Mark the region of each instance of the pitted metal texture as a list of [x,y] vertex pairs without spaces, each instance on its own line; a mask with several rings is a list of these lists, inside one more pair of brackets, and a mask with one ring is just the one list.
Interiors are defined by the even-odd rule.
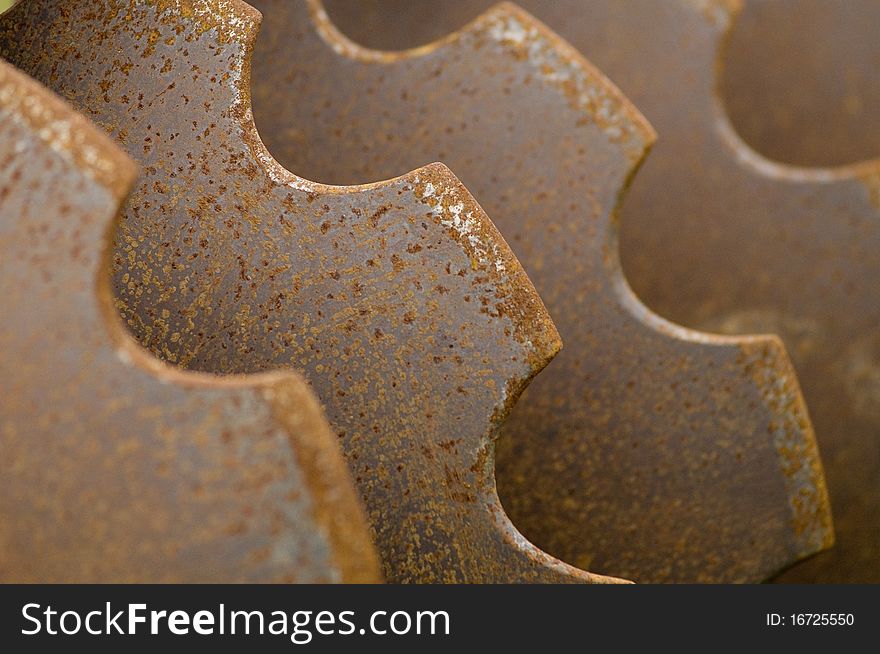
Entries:
[[[814,436],[794,373],[780,342],[774,337],[724,338],[683,329],[651,314],[629,290],[619,266],[616,212],[627,185],[655,138],[652,129],[615,87],[572,48],[531,16],[510,4],[495,6],[444,39],[410,52],[369,51],[344,37],[317,3],[256,0],[266,19],[256,50],[252,84],[256,122],[270,151],[286,166],[335,183],[392,176],[428,160],[443,160],[455,170],[492,216],[537,287],[563,337],[564,350],[531,384],[503,427],[498,447],[498,487],[505,506],[525,535],[546,550],[578,566],[644,581],[756,581],[830,545],[832,535],[828,505]],[[347,25],[363,20],[357,35],[371,29],[392,39],[398,17],[417,16],[418,3],[370,10],[369,3],[346,3],[331,14]],[[455,2],[429,8],[440,23],[459,6]]]
[[[808,70],[798,57],[817,57],[806,48],[783,45],[799,27],[822,30],[825,47],[842,67],[834,82],[845,86],[875,75],[869,55],[877,39],[850,44],[856,33],[839,25],[876,21],[876,3],[796,2],[763,2],[747,3],[739,26],[741,3],[734,0],[615,1],[611,0],[562,0],[550,3],[526,0],[521,4],[547,22],[609,76],[644,113],[661,137],[637,174],[620,208],[621,260],[626,276],[638,296],[662,316],[691,327],[729,333],[767,332],[781,335],[795,364],[821,447],[837,532],[836,547],[785,574],[782,581],[880,582],[880,394],[877,382],[880,365],[880,262],[879,163],[871,155],[869,134],[854,152],[852,137],[833,124],[836,113],[871,101],[872,93],[859,95],[847,105],[852,89],[840,92],[843,110],[809,97],[823,88],[810,78],[788,83],[817,111],[807,116],[773,104],[772,94],[764,107],[727,106],[717,90],[748,83],[754,95],[773,80],[774,70],[760,70],[760,60],[731,61],[726,39],[740,44],[752,34],[755,52],[777,51],[792,59],[773,62],[778,70]],[[331,17],[353,38],[375,47],[400,47],[420,44],[456,29],[488,6],[488,2],[445,1],[441,13],[429,2],[362,2],[357,17],[346,2],[328,1]],[[728,117],[728,110],[755,148],[801,166],[775,162],[748,145]],[[777,116],[789,127],[762,144]],[[779,12],[786,18],[774,28],[755,19]],[[815,145],[835,133],[842,135],[841,145],[826,149]],[[761,45],[757,39],[779,39],[783,46]],[[429,10],[434,20],[423,20]]]
[[330,187],[302,179],[282,168],[265,149],[253,125],[249,99],[250,55],[261,16],[238,0],[110,0],[98,3],[27,0],[0,17],[0,52],[59,93],[106,129],[144,168],[122,220],[114,251],[114,287],[119,312],[143,346],[169,363],[200,371],[226,374],[300,368],[326,408],[360,493],[388,581],[615,581],[565,565],[530,545],[511,524],[497,498],[494,480],[494,441],[497,429],[524,386],[559,350],[559,337],[529,279],[476,201],[445,167],[433,164],[389,181],[354,187]]
[[109,250],[121,207],[136,175],[135,165],[101,132],[46,89],[0,61],[0,286],[5,303],[0,332],[0,581],[49,583],[88,582],[379,582],[378,559],[369,540],[365,517],[333,436],[315,398],[300,377],[282,372],[224,379],[170,369],[142,350],[119,323],[110,292]]

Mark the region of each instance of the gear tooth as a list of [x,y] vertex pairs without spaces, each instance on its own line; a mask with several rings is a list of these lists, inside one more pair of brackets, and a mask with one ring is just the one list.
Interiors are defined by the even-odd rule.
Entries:
[[[227,374],[300,367],[325,406],[361,492],[386,573],[391,580],[450,581],[591,581],[598,578],[524,551],[510,537],[495,490],[491,464],[497,415],[558,349],[558,335],[528,278],[476,201],[445,167],[436,164],[387,181],[334,188],[289,173],[271,157],[253,123],[249,95],[250,51],[258,14],[223,0],[104,3],[98,7],[41,0],[27,0],[22,11],[0,17],[0,50],[99,121],[144,168],[121,224],[114,256],[115,304],[135,336],[153,355],[190,370]],[[82,37],[76,49],[90,52],[89,70],[80,69],[68,50],[40,36],[55,30]],[[18,45],[43,41],[48,45],[35,51]],[[389,494],[406,500],[387,502]]]
[[[332,19],[352,26],[344,11],[360,14],[374,44],[411,33],[402,26],[430,29],[435,42],[395,53],[367,49],[340,35],[325,12],[315,32],[333,32],[350,46],[335,49],[300,27],[297,38],[282,42],[272,36],[309,20],[291,5],[271,0],[256,0],[269,17],[264,41],[256,45],[254,91],[256,118],[274,155],[290,167],[343,182],[358,176],[385,177],[411,166],[417,157],[443,159],[465,182],[509,240],[553,317],[566,346],[545,372],[537,376],[500,426],[497,484],[514,524],[530,539],[567,562],[644,581],[756,581],[824,546],[827,538],[804,537],[803,524],[812,519],[817,533],[828,527],[828,510],[813,432],[805,412],[777,403],[767,392],[776,382],[797,390],[793,370],[773,364],[759,380],[741,349],[752,340],[715,336],[679,327],[652,314],[629,289],[618,259],[617,215],[629,202],[627,188],[640,182],[637,171],[656,135],[621,92],[568,44],[523,10],[508,4],[485,10],[487,2],[448,4],[437,25],[466,24],[457,33],[441,36],[434,25],[415,25],[418,6],[383,8],[366,3],[331,10]],[[778,423],[801,464],[796,491],[780,465],[779,438],[768,437]],[[308,105],[292,106],[294,96],[328,107],[295,145],[283,135],[283,123],[305,123],[313,113]],[[720,12],[728,16],[729,4],[702,2],[700,16],[693,16],[694,2],[686,7],[691,22],[714,35]],[[282,87],[298,60],[318,62],[291,86]],[[553,3],[553,9],[537,8],[539,15],[568,15],[574,3]],[[592,20],[600,31],[608,15],[627,11],[612,4]],[[773,491],[744,497],[734,489],[760,485]],[[337,92],[359,99],[356,106],[332,101]],[[812,506],[806,507],[802,491],[812,484]],[[613,36],[597,35],[595,42],[612,45]],[[567,31],[585,19],[572,14]],[[707,24],[704,13],[718,14]],[[383,14],[395,17],[383,26]]]
[[644,116],[605,75],[582,56],[578,51],[539,20],[512,2],[502,2],[490,8],[469,24],[469,29],[479,37],[484,35],[512,49],[517,57],[526,57],[534,75],[548,82],[548,86],[556,86],[577,109],[594,124],[604,131],[606,137],[624,150],[631,157],[632,167],[627,174],[634,173],[656,139],[656,132]]
[[[525,9],[507,2],[460,0],[430,15],[427,1],[253,0],[265,14],[239,0],[107,0],[99,4],[28,0],[0,15],[0,53],[46,83],[108,132],[143,168],[142,176],[72,112],[30,138],[80,181],[95,193],[67,195],[109,216],[134,182],[112,255],[113,291],[102,273],[93,322],[110,333],[114,379],[137,376],[153,395],[184,403],[207,458],[223,451],[216,415],[233,421],[237,443],[252,444],[236,480],[281,489],[301,484],[313,505],[293,509],[310,528],[288,532],[310,564],[289,574],[375,580],[379,565],[392,582],[622,582],[586,569],[647,581],[758,581],[832,545],[835,536],[819,448],[788,350],[798,368],[824,453],[840,538],[836,550],[783,575],[783,580],[874,581],[880,528],[869,509],[880,492],[872,456],[880,429],[880,341],[879,252],[880,159],[826,169],[780,163],[741,127],[723,92],[723,48],[737,29],[742,0],[523,0]],[[283,437],[289,475],[277,481],[255,435],[263,428]],[[241,569],[259,579],[279,577],[278,548],[254,546]],[[172,576],[195,573],[179,566],[177,532],[163,542],[141,539]],[[209,522],[197,525],[219,548],[246,533]],[[120,469],[144,456],[128,440],[105,455]],[[2,85],[15,77],[0,63],[0,108],[25,118],[43,105],[4,105]],[[124,553],[111,552],[106,561],[88,562],[95,577],[117,575]],[[331,430],[302,379],[276,370],[300,368],[327,409]],[[353,494],[362,495],[381,563],[377,563]],[[44,453],[20,449],[14,474],[35,469],[19,462]],[[5,283],[14,299],[38,279]],[[175,440],[163,405],[150,413]],[[59,579],[71,562],[53,550]],[[94,533],[120,528],[98,516]],[[5,432],[0,439],[14,449],[23,442]],[[161,512],[145,524],[162,534]],[[191,465],[175,441],[176,465]],[[791,156],[824,156],[805,146]],[[24,407],[0,398],[4,413]],[[126,326],[151,354],[133,346]],[[181,503],[184,513],[206,498]]]
[[[832,551],[788,571],[779,579],[796,582],[880,582],[876,543],[880,542],[880,523],[870,507],[879,506],[880,488],[874,455],[880,430],[877,372],[880,369],[880,297],[874,280],[880,277],[876,153],[871,153],[868,135],[877,131],[849,122],[867,97],[852,93],[854,77],[875,81],[865,54],[871,43],[842,25],[874,25],[877,3],[749,2],[741,15],[722,4],[721,20],[707,21],[701,9],[718,3],[692,1],[618,3],[614,0],[563,0],[522,2],[600,67],[639,107],[662,135],[646,164],[634,178],[620,210],[622,266],[640,299],[677,323],[727,333],[778,332],[797,367],[824,457],[838,543]],[[427,2],[385,0],[381,7],[395,12],[393,22],[370,0],[361,1],[357,24],[342,3],[326,0],[329,13],[350,37],[376,47],[412,46],[453,26],[487,5],[479,0],[446,3],[434,22],[418,19]],[[767,561],[755,569],[770,573],[808,554],[795,538],[790,554]],[[724,46],[738,40],[740,51],[750,56],[728,77]],[[461,168],[455,168],[494,216],[492,205]],[[816,552],[829,546],[831,526],[822,529],[827,537],[814,539]],[[825,503],[817,503],[818,524],[831,523]],[[569,348],[571,344],[551,302],[544,297]],[[778,100],[789,97],[809,110],[801,112]],[[822,68],[832,71],[826,88],[818,80]],[[847,114],[844,128],[836,124],[834,113]]]
[[0,285],[7,310],[0,321],[0,413],[3,417],[0,510],[3,525],[1,581],[46,583],[246,581],[379,581],[378,562],[348,473],[319,405],[298,375],[279,373],[222,380],[169,368],[139,348],[119,323],[109,289],[109,254],[118,215],[135,180],[137,166],[99,130],[40,85],[0,61],[0,233]]
[[779,418],[767,429],[778,454],[780,467],[784,475],[791,511],[797,550],[804,559],[816,552],[831,547],[835,539],[829,499],[821,459],[807,408],[794,370],[782,341],[776,334],[745,338],[740,336],[737,340],[747,362],[746,366],[765,400]]

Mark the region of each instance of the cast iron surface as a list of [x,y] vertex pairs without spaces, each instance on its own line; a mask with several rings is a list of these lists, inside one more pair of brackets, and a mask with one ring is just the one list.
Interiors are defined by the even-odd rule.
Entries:
[[[498,447],[498,486],[505,507],[526,536],[554,555],[581,567],[644,581],[754,581],[828,545],[832,537],[826,495],[812,431],[790,363],[776,337],[729,339],[688,331],[652,316],[631,294],[619,270],[614,212],[621,193],[655,136],[643,118],[600,73],[553,33],[513,5],[500,5],[441,42],[410,53],[366,51],[340,36],[316,3],[256,0],[265,17],[255,56],[252,85],[255,121],[272,154],[290,168],[336,184],[391,176],[430,160],[443,160],[455,170],[488,210],[533,279],[564,339],[564,350],[529,386],[504,427]],[[353,23],[363,11],[360,2],[345,5]]]
[[393,581],[614,581],[572,568],[534,548],[515,530],[500,505],[494,485],[494,443],[497,427],[527,382],[560,348],[558,335],[525,273],[474,199],[445,167],[433,164],[393,180],[360,187],[328,187],[299,178],[283,169],[266,151],[252,123],[249,94],[250,55],[260,14],[238,0],[110,0],[100,3],[59,0],[25,0],[0,18],[0,53],[52,87],[114,136],[145,169],[121,223],[114,254],[114,281],[118,309],[142,345],[169,362],[201,371],[235,373],[294,367],[302,369],[326,408],[367,508],[368,518],[387,578]]
[[[782,576],[785,581],[880,582],[880,284],[880,163],[872,160],[836,168],[799,168],[769,160],[742,142],[717,94],[726,36],[736,23],[740,2],[720,0],[623,1],[609,0],[526,0],[522,4],[535,12],[613,79],[659,131],[659,142],[635,178],[621,208],[621,256],[624,271],[637,294],[662,315],[689,326],[732,333],[764,331],[781,334],[796,365],[821,446],[837,532],[836,548]],[[458,27],[490,3],[481,1],[444,1],[442,13],[425,0],[358,3],[363,13],[353,18],[349,3],[333,1],[333,16],[350,36],[376,47],[417,45]],[[756,30],[755,39],[793,38],[787,30],[818,23],[840,42],[827,46],[844,66],[857,68],[855,77],[844,69],[835,79],[860,86],[858,78],[876,79],[876,67],[870,58],[846,58],[849,52],[871,53],[877,30],[861,30],[873,40],[862,46],[844,43],[854,35],[814,12],[836,6],[844,25],[857,10],[868,24],[876,17],[876,3],[807,3],[765,2],[745,15],[784,13],[776,28]],[[830,149],[817,159],[816,137],[806,133],[803,144],[782,151],[780,144],[797,139],[790,132],[767,144],[767,152],[803,163],[839,163],[869,156],[864,148]],[[782,107],[793,126],[833,133],[834,111],[818,120]],[[732,109],[754,144],[774,118],[774,104],[753,109],[767,114],[750,129],[743,118],[743,106]],[[798,56],[814,56],[801,40],[801,47],[780,48],[794,63],[775,65],[798,70]],[[737,64],[723,85],[730,88],[761,63]],[[761,70],[748,87],[754,95],[774,72]],[[794,80],[789,82],[809,104],[814,81],[807,78],[804,91]],[[735,45],[748,37],[741,31],[733,35]]]
[[0,327],[0,578],[4,582],[378,582],[379,563],[368,537],[366,522],[337,445],[316,400],[299,377],[280,373],[223,380],[169,369],[142,350],[126,333],[114,310],[110,293],[109,248],[120,207],[135,178],[135,166],[107,137],[41,86],[0,61],[0,287],[5,305]]

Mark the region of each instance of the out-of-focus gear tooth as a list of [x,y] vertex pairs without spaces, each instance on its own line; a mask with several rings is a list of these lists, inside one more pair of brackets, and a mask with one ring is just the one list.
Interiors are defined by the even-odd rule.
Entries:
[[114,271],[119,310],[144,346],[168,361],[201,371],[236,373],[295,366],[303,370],[327,410],[367,506],[368,518],[388,579],[395,581],[484,581],[607,582],[616,580],[576,570],[535,549],[512,527],[499,502],[494,484],[494,441],[497,428],[525,385],[560,349],[558,335],[524,271],[473,198],[445,167],[437,163],[393,180],[352,188],[336,188],[308,182],[284,170],[266,151],[252,123],[248,92],[250,55],[260,14],[238,0],[76,3],[59,0],[27,0],[0,18],[0,52],[59,92],[110,131],[145,168],[123,220],[115,248]]
[[227,380],[169,369],[141,349],[125,332],[112,305],[108,256],[117,214],[135,178],[135,165],[100,131],[41,86],[0,61],[0,290],[5,303],[0,329],[0,582],[379,582],[379,563],[369,539],[366,521],[336,443],[316,400],[300,378],[280,372]]
[[845,2],[829,2],[825,0],[746,1],[731,25],[718,56],[718,94],[733,127],[746,143],[767,158],[799,166],[820,167],[841,166],[876,158],[880,155],[880,87],[877,64],[880,59],[880,4],[874,0],[849,0]]
[[[522,0],[522,4],[547,22],[613,79],[656,127],[662,138],[634,179],[620,210],[622,266],[638,295],[663,315],[689,326],[732,333],[763,331],[780,333],[796,365],[822,449],[838,538],[834,549],[784,574],[783,581],[880,582],[880,447],[880,284],[880,162],[875,160],[834,168],[800,168],[768,160],[741,141],[716,93],[725,62],[724,45],[730,29],[737,29],[739,2],[702,1]],[[431,21],[422,21],[417,12],[431,10],[433,4],[418,0],[357,3],[365,14],[351,17],[349,4],[328,0],[328,7],[354,38],[385,47],[414,45],[458,27],[489,3],[481,0],[443,2],[443,12],[433,12]],[[764,10],[787,13],[786,24],[796,30],[811,5],[797,2],[797,19],[787,3],[763,2]],[[812,3],[827,10],[854,12],[861,3]],[[873,20],[871,10],[864,3],[862,20]],[[798,147],[791,153],[794,158],[812,156]],[[776,112],[774,107],[754,107],[754,111]],[[847,74],[839,73],[835,82],[847,82]],[[790,56],[800,56],[802,49],[791,47]],[[828,48],[838,57],[844,46]],[[868,67],[870,57],[859,58]]]
[[[498,487],[506,509],[523,533],[550,553],[580,566],[646,581],[755,581],[829,545],[833,537],[824,482],[814,437],[794,372],[776,337],[715,337],[682,329],[651,315],[630,292],[618,266],[615,214],[620,195],[655,136],[644,120],[610,83],[559,37],[512,4],[499,5],[443,40],[411,52],[366,51],[338,32],[318,3],[253,0],[266,16],[255,56],[252,85],[256,122],[270,150],[286,166],[335,183],[393,175],[419,162],[438,158],[448,162],[489,211],[536,285],[563,337],[565,348],[549,368],[533,381],[505,426],[498,447]],[[604,18],[561,2],[569,7],[574,22],[597,21],[592,34],[602,33]],[[381,13],[389,21],[384,33],[394,33],[412,5]],[[349,3],[333,14],[358,23],[365,3]],[[453,2],[431,12],[441,22]],[[616,3],[623,14],[631,10],[627,3]]]

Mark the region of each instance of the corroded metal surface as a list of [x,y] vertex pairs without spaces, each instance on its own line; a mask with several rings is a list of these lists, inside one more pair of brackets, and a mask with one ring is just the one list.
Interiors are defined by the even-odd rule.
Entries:
[[733,127],[744,141],[767,158],[800,166],[840,166],[880,157],[880,87],[877,64],[880,59],[880,4],[874,0],[848,0],[844,3],[824,0],[762,0],[746,2],[732,24],[720,56],[719,93]]
[[[719,81],[715,64],[726,61],[723,45],[729,29],[736,24],[739,2],[714,0],[635,1],[623,3],[612,0],[562,0],[550,3],[526,0],[522,4],[547,21],[613,79],[654,125],[662,137],[636,176],[621,209],[621,251],[624,270],[638,295],[661,314],[686,325],[732,333],[763,331],[780,333],[795,362],[821,445],[838,536],[836,547],[781,577],[787,581],[880,582],[880,328],[880,164],[873,160],[840,168],[798,168],[769,161],[741,142],[715,92]],[[417,11],[431,11],[430,3],[415,0],[381,5],[393,8],[394,23],[382,28],[385,19],[369,0],[362,3],[364,15],[345,24],[354,36],[376,45],[411,45],[447,32],[475,15],[487,2],[446,2],[430,21],[421,21]],[[764,3],[778,5],[786,20],[775,31],[780,39],[787,28],[824,19],[793,16],[818,4]],[[847,11],[863,10],[861,20],[871,21],[877,6],[849,2]],[[814,147],[791,149],[791,160],[812,161]],[[832,48],[841,58],[858,46],[836,43]],[[876,75],[869,59],[859,62],[860,75]],[[853,33],[827,26],[843,40]],[[855,160],[846,152],[837,152],[836,161]],[[804,48],[789,48],[786,56],[800,56]],[[770,123],[774,107],[760,108]],[[825,130],[828,115],[811,128]],[[771,38],[769,27],[754,38]],[[877,46],[871,30],[872,40],[861,52]],[[747,37],[741,32],[733,38],[740,43]]]
[[143,345],[168,361],[197,370],[226,373],[251,372],[293,366],[302,369],[325,406],[364,500],[387,579],[401,581],[610,581],[565,565],[534,548],[514,529],[501,508],[494,485],[494,443],[497,427],[529,379],[549,361],[559,348],[558,335],[525,273],[474,199],[445,167],[433,164],[394,180],[357,188],[320,186],[287,172],[265,151],[252,122],[248,92],[250,55],[260,15],[238,0],[111,0],[101,3],[27,0],[0,18],[0,52],[55,89],[108,130],[145,168],[123,219],[116,244],[114,266],[118,309]]
[[[512,5],[500,5],[442,42],[410,53],[365,51],[340,35],[315,3],[256,0],[266,16],[255,55],[252,84],[256,124],[273,154],[289,167],[334,184],[388,177],[430,160],[447,161],[485,206],[532,277],[563,336],[566,348],[528,388],[505,426],[498,447],[498,486],[504,504],[523,533],[546,550],[577,566],[645,581],[727,581],[760,579],[828,545],[832,536],[823,480],[812,431],[793,372],[779,341],[773,337],[730,339],[686,331],[652,316],[630,293],[619,270],[614,212],[619,195],[655,137],[648,124],[606,79],[549,30]],[[361,3],[349,3],[348,9],[358,21]]]
[[133,342],[115,316],[109,286],[108,252],[117,212],[135,178],[135,166],[103,134],[42,87],[0,61],[0,287],[5,305],[0,327],[0,574],[2,582],[311,582],[379,580],[378,564],[353,486],[321,409],[301,378],[281,373],[223,380],[173,370],[156,361]]

